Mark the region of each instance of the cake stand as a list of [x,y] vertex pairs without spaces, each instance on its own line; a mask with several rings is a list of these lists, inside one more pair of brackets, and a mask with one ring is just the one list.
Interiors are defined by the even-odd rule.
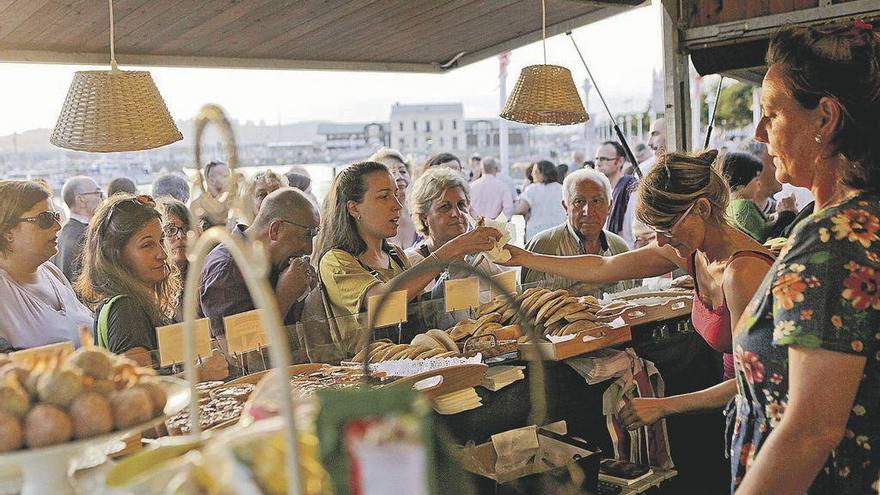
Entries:
[[0,465],[17,465],[21,471],[23,482],[21,495],[71,495],[75,493],[68,474],[71,460],[89,448],[108,445],[128,436],[161,424],[167,417],[183,409],[189,402],[190,389],[186,381],[170,377],[158,377],[166,392],[167,402],[163,414],[149,421],[139,425],[98,436],[35,449],[25,449],[0,454]]

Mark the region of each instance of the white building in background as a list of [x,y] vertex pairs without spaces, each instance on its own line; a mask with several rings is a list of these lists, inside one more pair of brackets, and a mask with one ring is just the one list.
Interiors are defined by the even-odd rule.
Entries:
[[[472,153],[476,153],[482,156],[492,155],[497,157],[500,153],[500,118],[496,117],[485,119],[465,119],[465,126],[467,143],[466,147],[468,155]],[[516,122],[507,122],[509,154],[512,160],[531,154],[531,133],[533,126]]]
[[465,152],[467,145],[462,103],[440,104],[417,104],[405,105],[397,103],[392,106],[390,121],[390,146],[406,153],[429,155],[443,151],[455,153]]

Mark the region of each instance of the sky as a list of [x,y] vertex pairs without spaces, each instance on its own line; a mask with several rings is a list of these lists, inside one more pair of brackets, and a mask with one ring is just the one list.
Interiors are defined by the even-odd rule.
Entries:
[[[496,116],[500,110],[497,56],[444,74],[430,74],[273,70],[158,68],[126,67],[124,57],[117,57],[121,69],[150,71],[174,119],[193,118],[204,103],[216,103],[224,107],[229,117],[241,122],[250,121],[271,124],[316,120],[343,122],[379,121],[388,120],[392,104],[462,102],[466,119]],[[574,37],[613,113],[644,109],[650,97],[653,70],[661,71],[662,51],[659,2],[650,6],[627,12],[574,31]],[[0,136],[37,128],[53,128],[75,70],[108,69],[101,67],[0,63]],[[567,35],[558,35],[547,40],[548,63],[566,66],[571,70],[576,84],[581,86],[587,75]],[[542,50],[540,42],[511,51],[507,90],[512,90],[521,67],[542,63]],[[586,106],[594,117],[602,108],[594,89]]]

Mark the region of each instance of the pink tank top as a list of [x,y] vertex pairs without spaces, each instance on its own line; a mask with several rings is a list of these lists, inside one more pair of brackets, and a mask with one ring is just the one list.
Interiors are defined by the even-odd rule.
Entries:
[[[731,317],[724,298],[722,285],[722,304],[712,310],[706,305],[700,295],[695,268],[695,252],[688,260],[688,272],[694,278],[695,294],[692,310],[692,323],[695,329],[713,349],[723,353],[724,373],[724,380],[734,377],[734,371],[732,351],[732,328]],[[729,263],[741,256],[749,256],[758,258],[766,261],[771,265],[774,261],[773,257],[769,254],[758,251],[745,250],[734,253],[727,262]]]

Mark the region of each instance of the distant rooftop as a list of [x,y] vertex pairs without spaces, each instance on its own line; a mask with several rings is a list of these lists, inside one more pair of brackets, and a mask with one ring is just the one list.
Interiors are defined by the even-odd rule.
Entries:
[[392,106],[391,115],[399,114],[426,113],[457,112],[463,113],[463,105],[459,103],[431,104],[404,104],[396,103]]
[[[358,134],[364,132],[366,126],[374,124],[381,126],[386,130],[390,128],[390,122],[363,122],[359,123],[320,123],[317,128],[317,133],[321,135],[338,134]],[[500,117],[489,117],[487,118],[474,118],[464,119],[465,125],[465,129],[469,130],[475,127],[480,122],[489,122],[491,129],[499,129]],[[508,129],[518,129],[535,127],[530,125],[511,121],[507,121],[507,125]],[[408,107],[434,107],[434,105],[409,105]],[[455,104],[438,105],[442,107],[451,107]]]
[[389,123],[387,122],[363,122],[361,123],[323,123],[318,125],[317,129],[317,133],[322,135],[333,134],[355,134],[363,132],[368,125],[375,124],[384,127],[388,127]]

